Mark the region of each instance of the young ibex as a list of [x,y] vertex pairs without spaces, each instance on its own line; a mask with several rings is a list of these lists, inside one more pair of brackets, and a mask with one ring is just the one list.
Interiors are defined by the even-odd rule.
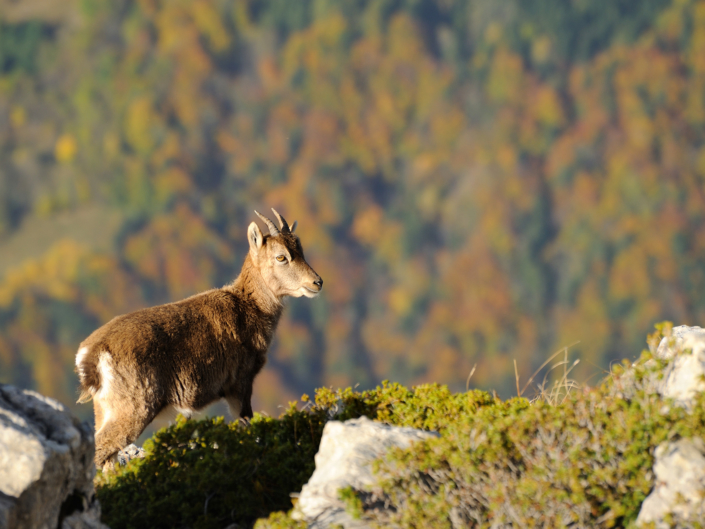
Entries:
[[95,462],[98,469],[112,461],[119,450],[133,442],[159,413],[170,407],[187,415],[221,398],[225,399],[235,419],[252,417],[251,397],[254,379],[265,364],[267,351],[283,309],[283,297],[316,297],[322,289],[322,279],[306,262],[299,238],[294,233],[296,222],[290,229],[283,217],[273,210],[279,222],[279,229],[272,221],[256,212],[269,228],[269,235],[264,236],[255,222],[250,223],[247,231],[250,248],[240,274],[231,285],[198,294],[184,300],[141,310],[114,318],[91,334],[80,346],[75,360],[82,391],[78,403],[94,399],[96,438]]

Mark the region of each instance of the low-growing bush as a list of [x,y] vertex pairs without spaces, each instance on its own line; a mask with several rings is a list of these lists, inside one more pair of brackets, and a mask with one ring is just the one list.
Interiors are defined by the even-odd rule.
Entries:
[[[112,473],[99,476],[97,483],[105,522],[114,528],[169,527],[221,528],[233,523],[250,528],[258,517],[257,529],[299,529],[306,525],[283,512],[292,508],[290,493],[300,491],[314,470],[314,459],[326,421],[366,416],[389,424],[436,430],[442,437],[416,443],[409,448],[393,450],[375,465],[379,483],[370,491],[345,490],[341,492],[353,512],[382,527],[633,527],[641,505],[653,486],[653,452],[661,442],[682,437],[705,437],[705,398],[701,395],[691,414],[654,394],[654,385],[665,363],[646,351],[635,365],[625,361],[598,388],[573,388],[558,400],[499,399],[479,390],[453,394],[445,386],[427,385],[409,389],[389,383],[367,392],[319,390],[313,403],[303,396],[304,410],[292,405],[278,420],[257,415],[248,426],[224,424],[222,418],[196,422],[180,419],[174,426],[159,431],[145,446],[148,456]],[[374,510],[381,502],[393,507],[388,511]],[[648,339],[653,350],[660,333]]]
[[407,450],[395,450],[377,466],[381,480],[376,495],[386,497],[396,509],[374,518],[384,525],[397,524],[404,527],[451,527],[453,522],[462,525],[532,527],[567,527],[627,526],[636,519],[642,502],[652,489],[653,451],[659,443],[681,437],[705,436],[704,399],[692,415],[675,406],[664,410],[664,402],[655,395],[641,395],[630,401],[608,397],[604,390],[590,390],[556,407],[540,402],[528,407],[519,407],[512,413],[500,413],[494,408],[486,408],[471,416],[463,417],[440,438],[416,444]]
[[363,416],[393,424],[443,431],[457,416],[471,414],[486,406],[502,406],[500,401],[481,391],[471,391],[465,394],[452,394],[445,386],[427,385],[410,390],[400,385],[386,383],[372,391],[356,392],[349,388],[335,392],[325,388],[318,391],[314,403],[303,397],[304,409],[299,411],[294,402],[278,420],[257,414],[249,425],[227,424],[220,418],[196,421],[179,418],[175,424],[158,432],[145,443],[146,458],[97,477],[97,493],[103,509],[103,519],[112,529],[173,527],[222,528],[231,523],[246,527],[275,511],[289,510],[292,506],[290,493],[299,491],[314,471],[314,457],[319,445],[324,425],[330,419],[344,420]]
[[[370,491],[355,491],[349,488],[341,492],[341,498],[348,502],[349,511],[383,527],[431,528],[482,527],[633,527],[642,503],[653,487],[653,452],[661,442],[686,437],[705,437],[705,397],[700,396],[691,414],[655,394],[655,381],[662,376],[665,361],[652,358],[663,332],[669,333],[670,325],[660,325],[657,332],[648,339],[652,352],[644,352],[635,365],[625,360],[599,387],[570,392],[559,404],[538,399],[529,405],[526,400],[516,399],[479,408],[472,413],[461,414],[446,424],[441,437],[413,444],[410,448],[393,450],[375,465],[379,483]],[[296,526],[291,518],[279,515],[258,523],[258,529],[282,529]],[[381,502],[392,507],[388,510],[374,510]]]
[[314,470],[313,459],[319,445],[324,419],[322,415],[290,410],[277,420],[256,415],[248,426],[224,423],[223,417],[199,421],[187,420],[180,417],[174,425],[161,430],[145,443],[146,458],[132,461],[125,467],[97,476],[97,494],[102,506],[103,521],[112,528],[222,528],[235,521],[246,526],[275,510],[287,510],[291,508],[289,493],[300,489]]
[[[489,406],[459,417],[448,426],[442,437],[415,444],[404,450],[393,450],[375,466],[380,480],[371,494],[367,491],[347,500],[381,526],[424,527],[628,527],[634,524],[642,503],[653,487],[653,452],[660,443],[684,437],[705,437],[705,397],[701,394],[691,413],[661,398],[654,390],[654,381],[662,376],[665,361],[655,359],[652,352],[645,352],[635,364],[625,361],[598,388],[585,388],[571,394],[560,404],[552,405],[539,399],[527,407],[522,401],[503,407]],[[391,504],[392,510],[365,512],[365,507],[373,505],[381,499]],[[653,351],[663,332],[671,329],[666,325],[648,339]]]

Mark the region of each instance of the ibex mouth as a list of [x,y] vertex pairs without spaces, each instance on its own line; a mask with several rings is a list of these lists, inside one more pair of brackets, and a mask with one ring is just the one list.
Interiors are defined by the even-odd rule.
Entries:
[[321,290],[315,291],[303,285],[299,291],[301,293],[305,296],[309,298],[314,298],[318,296],[320,294]]

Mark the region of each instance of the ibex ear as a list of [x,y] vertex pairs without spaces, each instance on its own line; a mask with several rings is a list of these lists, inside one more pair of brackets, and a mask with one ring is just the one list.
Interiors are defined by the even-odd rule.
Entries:
[[291,233],[294,233],[297,226],[297,221],[294,221],[294,222],[290,229]]
[[250,247],[251,251],[256,252],[262,247],[263,241],[263,236],[261,230],[255,222],[252,222],[248,228],[248,240]]

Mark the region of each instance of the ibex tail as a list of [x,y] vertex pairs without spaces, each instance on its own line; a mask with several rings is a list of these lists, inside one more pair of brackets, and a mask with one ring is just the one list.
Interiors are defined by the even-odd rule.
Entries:
[[76,362],[76,371],[79,378],[81,393],[77,403],[84,403],[89,401],[101,387],[101,379],[98,364],[99,356],[95,350],[89,346],[83,346],[77,351]]

